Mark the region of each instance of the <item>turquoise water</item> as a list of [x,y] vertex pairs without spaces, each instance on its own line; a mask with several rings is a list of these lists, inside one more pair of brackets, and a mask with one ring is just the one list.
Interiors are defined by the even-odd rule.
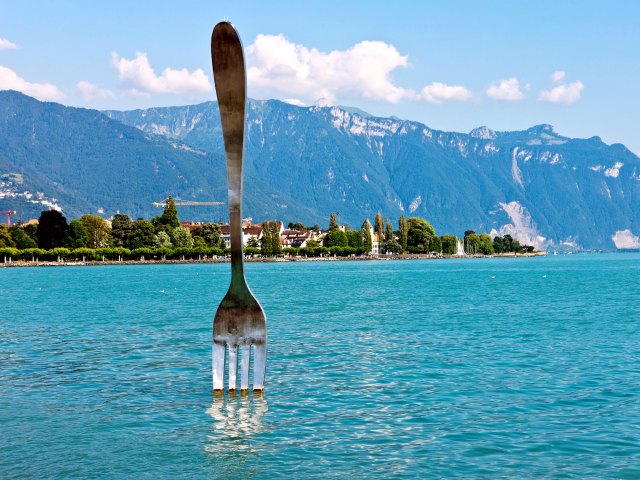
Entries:
[[640,478],[640,254],[613,255],[580,255],[524,259],[476,259],[379,262],[307,262],[247,265],[247,278],[268,316],[269,350],[265,396],[226,395],[212,403],[210,363],[211,320],[229,281],[229,265],[177,265],[0,269],[0,478],[334,478],[348,476],[352,478]]

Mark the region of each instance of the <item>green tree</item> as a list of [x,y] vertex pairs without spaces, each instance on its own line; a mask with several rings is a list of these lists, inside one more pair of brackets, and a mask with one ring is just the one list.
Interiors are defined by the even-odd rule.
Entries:
[[271,236],[271,230],[269,226],[268,222],[263,222],[262,227],[262,236],[260,242],[261,254],[265,256],[271,256],[273,253],[273,242]]
[[193,239],[188,229],[179,225],[178,227],[173,229],[171,237],[172,243],[175,248],[193,248]]
[[303,231],[307,230],[307,227],[301,222],[290,222],[288,225],[288,229],[292,230]]
[[362,245],[366,254],[372,251],[372,244],[371,225],[367,217],[361,227],[361,231],[363,240]]
[[165,226],[171,229],[176,228],[180,226],[180,222],[178,217],[177,210],[175,203],[171,195],[167,199],[167,200],[162,214],[154,219],[154,225]]
[[14,257],[15,258],[19,258],[20,256],[20,251],[13,247],[0,247],[0,261],[4,263],[8,262],[6,261],[12,261]]
[[72,220],[70,223],[65,236],[64,243],[64,247],[71,249],[76,249],[83,248],[87,247],[88,239],[87,232],[84,225],[81,221],[77,220]]
[[21,250],[29,249],[33,248],[37,248],[37,244],[31,237],[26,234],[24,227],[20,223],[10,228],[11,237],[16,247]]
[[281,240],[276,222],[273,222],[270,227],[271,231],[271,239],[272,245],[271,249],[273,254],[276,255],[280,254],[282,250]]
[[220,226],[214,223],[206,223],[196,228],[193,232],[193,236],[196,237],[197,236],[202,238],[208,247],[219,247],[221,239],[221,231]]
[[[154,246],[157,248],[169,249],[173,247],[173,242],[172,244],[171,238],[167,232],[163,231],[159,231],[159,232],[155,234],[154,242]],[[203,243],[204,245],[204,240]]]
[[485,255],[493,255],[494,253],[493,242],[491,238],[488,234],[484,233],[479,236],[478,247],[479,252]]
[[95,260],[95,250],[84,247],[74,248],[71,254],[74,259],[83,261],[90,260]]
[[384,239],[386,243],[387,242],[391,241],[394,237],[393,232],[393,228],[391,222],[389,218],[387,218],[386,221],[386,226]]
[[407,245],[409,247],[413,247],[419,251],[428,251],[431,239],[435,235],[435,231],[427,220],[417,217],[413,217],[408,220]]
[[107,248],[110,242],[110,228],[108,223],[102,218],[98,216],[89,214],[81,215],[80,221],[83,225],[86,231],[87,237],[87,241],[86,246],[89,248]]
[[467,230],[464,237],[465,253],[472,255],[478,253],[478,250],[480,238],[473,230]]
[[510,234],[506,234],[503,238],[503,244],[505,253],[506,252],[517,252],[522,250],[522,248],[518,240],[513,238]]
[[132,223],[131,234],[127,248],[132,250],[149,248],[153,247],[155,240],[155,232],[153,224],[149,221],[141,218]]
[[132,219],[127,215],[118,213],[113,217],[111,234],[113,245],[116,247],[126,247],[129,243],[129,237],[131,236],[132,224]]
[[440,237],[435,235],[431,237],[429,245],[429,251],[432,252],[436,252],[440,253],[442,250],[442,242]]
[[348,239],[346,233],[341,230],[337,228],[324,235],[323,244],[324,247],[343,247],[348,246]]
[[202,249],[206,249],[209,248],[206,244],[203,238],[199,236],[192,235],[193,240],[194,244],[194,248]]
[[457,251],[457,237],[447,234],[441,237],[442,253],[448,255],[454,255]]
[[9,230],[7,226],[3,224],[0,224],[0,248],[15,248],[16,245]]
[[357,230],[348,230],[344,233],[346,233],[348,243],[347,244],[348,246],[356,249],[361,248],[363,244],[362,239],[362,235],[361,231]]
[[37,224],[35,223],[31,223],[23,226],[25,233],[33,240],[37,243],[37,238],[38,240],[37,233]]
[[246,245],[248,249],[249,248],[254,248],[259,249],[260,247],[260,243],[256,237],[255,236],[251,236],[248,240]]
[[374,222],[374,231],[378,238],[378,241],[381,242],[383,241],[384,231],[384,224],[382,215],[380,211],[379,210],[375,217]]
[[403,250],[401,246],[396,240],[392,238],[391,240],[386,243],[385,247],[385,251],[388,253],[401,253]]
[[337,216],[337,214],[332,212],[330,215],[329,226],[329,230],[332,231],[338,229]]
[[67,258],[71,255],[71,251],[67,248],[63,247],[57,247],[53,249],[50,249],[48,252],[50,259],[58,261],[62,261]]
[[37,234],[38,247],[47,250],[60,247],[62,246],[68,225],[66,218],[57,210],[42,211],[38,221]]
[[504,246],[503,238],[499,236],[495,236],[493,240],[493,245],[495,254],[496,253],[502,253],[505,251]]
[[513,244],[514,239],[513,238],[510,234],[507,234],[503,236],[503,247],[505,252],[512,252],[514,251]]
[[407,249],[408,243],[408,227],[407,222],[404,216],[405,215],[401,215],[399,221],[399,242],[401,246],[403,251]]

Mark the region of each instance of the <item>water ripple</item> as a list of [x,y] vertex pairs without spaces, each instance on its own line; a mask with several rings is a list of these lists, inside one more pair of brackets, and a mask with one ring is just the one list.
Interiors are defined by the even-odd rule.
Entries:
[[212,315],[229,282],[228,265],[201,265],[1,270],[0,295],[9,300],[0,316],[0,478],[118,478],[135,476],[145,478],[283,478],[391,478],[640,478],[640,366],[640,293],[636,287],[640,255],[599,256],[567,258],[388,262],[330,262],[287,264],[252,264],[247,267],[249,281],[267,311],[270,338],[267,392],[259,396],[226,395],[212,399],[210,391],[210,340]]

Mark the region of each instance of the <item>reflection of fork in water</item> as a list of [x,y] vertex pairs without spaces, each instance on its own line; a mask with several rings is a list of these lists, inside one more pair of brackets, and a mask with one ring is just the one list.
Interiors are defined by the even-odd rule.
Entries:
[[260,468],[259,457],[255,437],[265,430],[263,417],[267,411],[267,402],[263,396],[225,395],[217,397],[215,403],[206,411],[213,419],[211,432],[207,435],[204,447],[207,463],[219,474],[219,478],[251,478],[259,473]]
[[264,431],[263,417],[269,408],[267,402],[263,395],[249,396],[226,395],[222,398],[218,398],[206,411],[214,420],[213,425],[214,433],[207,436],[212,443],[206,451],[217,451],[216,445],[226,441],[239,442],[250,439],[250,437]]

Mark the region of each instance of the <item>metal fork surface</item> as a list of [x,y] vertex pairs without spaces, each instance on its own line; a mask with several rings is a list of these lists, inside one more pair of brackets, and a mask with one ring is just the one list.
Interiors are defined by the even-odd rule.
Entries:
[[233,25],[228,22],[221,22],[214,27],[211,40],[211,50],[213,73],[221,120],[226,155],[231,245],[231,280],[229,289],[220,304],[214,318],[212,364],[214,393],[223,392],[224,386],[225,350],[229,351],[229,392],[236,391],[237,353],[241,349],[241,391],[248,391],[249,381],[250,353],[252,344],[254,355],[253,392],[263,391],[266,368],[266,352],[267,344],[266,317],[262,308],[248,287],[244,274],[242,232],[242,173],[246,101],[246,71],[241,41]]

